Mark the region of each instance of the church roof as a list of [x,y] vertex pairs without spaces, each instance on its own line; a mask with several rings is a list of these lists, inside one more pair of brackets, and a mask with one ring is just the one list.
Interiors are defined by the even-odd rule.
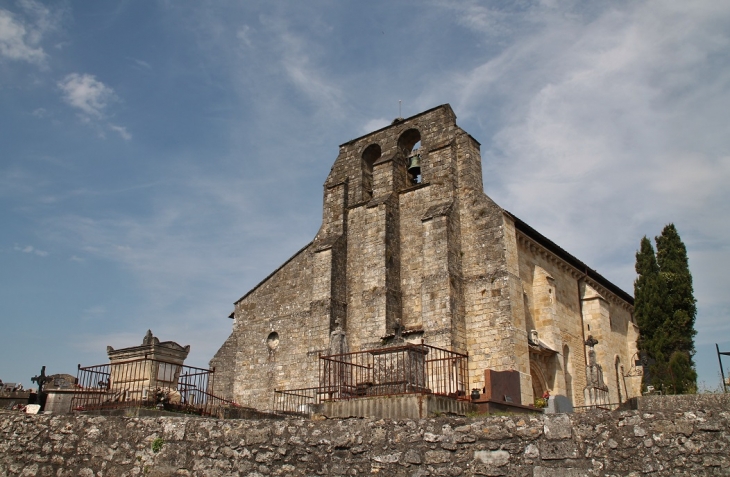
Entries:
[[575,268],[581,271],[589,278],[602,286],[633,306],[634,302],[633,296],[611,282],[596,271],[574,256],[540,233],[510,212],[505,210],[504,212],[514,221],[516,229],[523,233],[548,250],[556,255]]

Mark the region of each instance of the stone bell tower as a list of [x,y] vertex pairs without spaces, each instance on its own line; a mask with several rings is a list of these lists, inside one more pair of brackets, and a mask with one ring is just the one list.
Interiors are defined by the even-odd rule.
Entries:
[[[396,337],[468,355],[469,387],[483,388],[484,369],[518,371],[523,403],[532,403],[533,379],[540,378],[545,389],[559,389],[563,371],[557,356],[563,344],[579,351],[583,342],[577,280],[589,280],[580,262],[499,207],[483,192],[480,144],[457,125],[454,111],[447,103],[406,119],[398,118],[388,126],[342,144],[339,153],[324,184],[322,224],[313,240],[235,303],[233,331],[210,363],[216,367],[214,393],[259,409],[271,408],[274,391],[318,386],[318,356],[334,349],[354,352],[388,346]],[[540,350],[544,357],[532,364],[529,332],[539,330],[553,348]],[[590,282],[612,300],[617,296],[601,276]],[[532,287],[536,269],[545,270],[549,285]],[[574,351],[571,367],[574,376],[586,366]],[[542,302],[551,303],[550,323],[542,318]],[[628,349],[617,339],[623,362],[631,361]],[[553,258],[540,260],[539,250]],[[541,293],[553,293],[557,293],[543,300]],[[618,299],[627,308],[625,294]]]

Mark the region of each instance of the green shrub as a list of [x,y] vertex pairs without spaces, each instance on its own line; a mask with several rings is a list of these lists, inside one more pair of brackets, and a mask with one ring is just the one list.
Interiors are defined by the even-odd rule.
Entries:
[[151,445],[151,449],[154,453],[158,453],[162,448],[165,441],[161,438],[159,437],[154,439]]

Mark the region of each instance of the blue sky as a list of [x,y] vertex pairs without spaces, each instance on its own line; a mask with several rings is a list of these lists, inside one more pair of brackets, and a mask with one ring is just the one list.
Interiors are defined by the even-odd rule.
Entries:
[[405,117],[446,102],[452,104],[459,125],[481,142],[485,190],[497,202],[629,292],[633,292],[634,256],[642,236],[657,236],[666,223],[674,222],[688,248],[699,311],[696,361],[700,378],[713,388],[719,383],[714,343],[730,351],[730,187],[730,2],[672,1],[355,2],[341,1],[278,2],[198,1],[47,2],[0,0],[0,379],[26,383],[46,364],[48,373],[75,373],[76,366],[106,363],[105,347],[138,345],[149,327],[159,337],[193,347],[187,363],[204,367],[231,331],[231,304],[313,237],[321,221],[322,185],[342,143],[389,123],[397,114],[400,99]]

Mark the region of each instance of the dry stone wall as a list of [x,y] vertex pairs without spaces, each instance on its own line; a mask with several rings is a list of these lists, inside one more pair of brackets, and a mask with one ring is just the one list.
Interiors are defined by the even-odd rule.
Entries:
[[691,412],[666,409],[661,412],[631,411],[605,413],[475,418],[440,418],[400,421],[365,419],[323,420],[218,420],[187,417],[129,418],[118,417],[0,414],[0,476],[83,476],[87,477],[168,476],[351,476],[376,474],[387,476],[630,476],[729,475],[730,414],[726,398],[717,409]]

